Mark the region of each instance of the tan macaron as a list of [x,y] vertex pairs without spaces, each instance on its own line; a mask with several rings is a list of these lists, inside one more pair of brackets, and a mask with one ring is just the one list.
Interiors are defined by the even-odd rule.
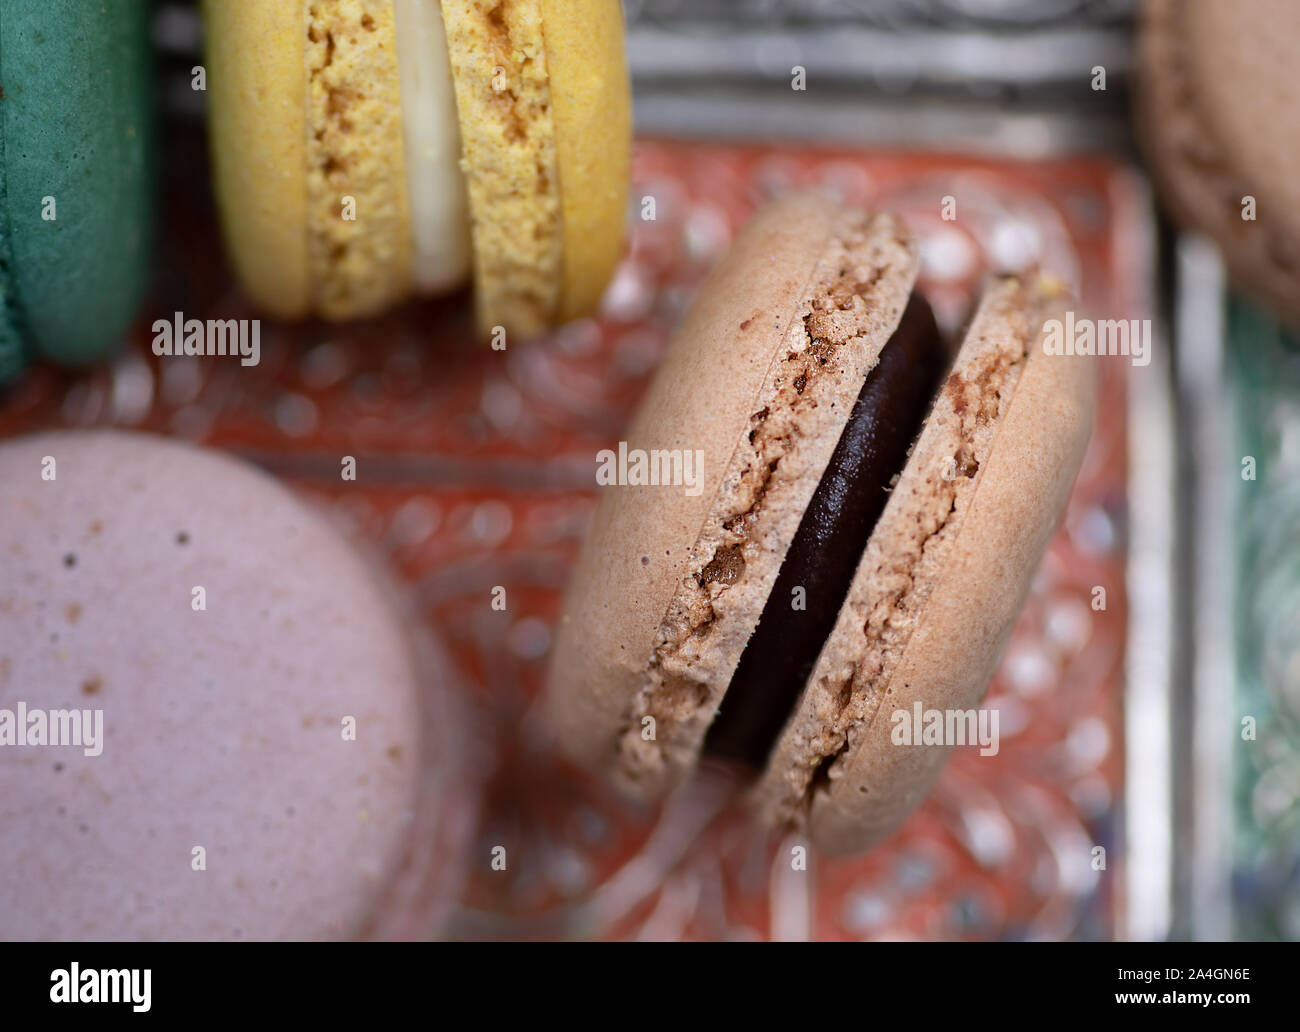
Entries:
[[925,709],[972,708],[981,701],[1036,567],[1064,505],[1090,435],[1095,379],[1089,359],[1048,354],[1040,344],[1043,323],[1068,305],[1063,291],[1047,279],[997,281],[985,295],[954,360],[915,285],[919,262],[916,244],[898,219],[843,209],[819,195],[797,195],[774,204],[755,217],[696,298],[615,460],[604,455],[602,498],[573,579],[552,658],[548,704],[562,743],[578,760],[606,770],[636,795],[656,795],[686,777],[702,757],[734,764],[752,781],[752,802],[770,824],[803,828],[827,852],[861,851],[892,831],[924,796],[946,758],[948,747],[893,745],[889,713],[922,702]]
[[1145,0],[1139,25],[1136,99],[1140,137],[1165,201],[1180,223],[1211,235],[1222,249],[1236,286],[1300,326],[1300,182],[1294,171],[1300,161],[1300,138],[1294,51],[1300,32],[1300,5],[1291,0],[1238,0],[1232,4],[1203,0]]

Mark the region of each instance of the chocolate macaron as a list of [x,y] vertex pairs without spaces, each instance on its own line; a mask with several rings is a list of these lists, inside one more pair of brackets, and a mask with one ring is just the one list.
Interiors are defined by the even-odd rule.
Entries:
[[652,797],[685,778],[702,759],[732,765],[751,785],[752,803],[771,825],[804,829],[825,852],[861,851],[891,832],[925,795],[950,747],[894,745],[890,713],[910,708],[967,709],[979,704],[1067,497],[1090,434],[1095,380],[1089,358],[1049,354],[1041,345],[1042,327],[1069,305],[1063,289],[1046,278],[998,279],[983,298],[954,357],[916,287],[918,246],[896,218],[847,210],[816,194],[777,201],[754,218],[698,295],[629,431],[624,450],[661,474],[605,488],[572,582],[551,660],[548,705],[562,743],[579,761],[607,770],[633,793]]

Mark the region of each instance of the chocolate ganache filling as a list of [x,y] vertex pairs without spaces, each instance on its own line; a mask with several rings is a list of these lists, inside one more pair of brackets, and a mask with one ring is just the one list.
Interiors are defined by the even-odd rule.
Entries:
[[[914,291],[898,325],[863,384],[851,414],[799,526],[755,630],[746,645],[719,710],[705,738],[704,754],[761,768],[797,704],[822,647],[832,631],[869,538],[887,502],[894,478],[903,470],[911,445],[920,432],[950,358],[928,302]],[[799,587],[806,608],[797,607]]]

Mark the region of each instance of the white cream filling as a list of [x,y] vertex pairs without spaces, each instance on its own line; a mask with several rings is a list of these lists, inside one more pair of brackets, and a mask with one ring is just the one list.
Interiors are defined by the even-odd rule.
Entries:
[[439,0],[394,0],[395,30],[398,54],[412,246],[413,281],[421,292],[433,292],[456,286],[468,276],[471,258],[470,223],[465,179],[460,167],[461,145],[453,80]]

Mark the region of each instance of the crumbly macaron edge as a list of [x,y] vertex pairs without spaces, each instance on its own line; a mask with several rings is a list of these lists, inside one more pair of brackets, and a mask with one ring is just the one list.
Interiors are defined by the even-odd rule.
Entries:
[[531,336],[550,327],[559,309],[563,282],[563,242],[559,171],[542,12],[539,0],[444,0],[443,15],[460,119],[463,169],[469,194],[477,319],[484,332],[501,325],[510,335]]
[[[615,779],[635,794],[656,794],[682,778],[697,760],[705,733],[726,691],[746,642],[752,634],[807,505],[821,478],[862,385],[902,315],[920,266],[917,249],[905,227],[894,217],[849,211],[840,216],[775,353],[747,426],[733,449],[719,492],[691,550],[691,559],[655,636],[649,661],[619,740]],[[642,735],[646,717],[654,719],[654,740]]]
[[304,67],[307,113],[306,167],[309,282],[313,309],[330,320],[376,314],[409,294],[412,278],[412,252],[394,5],[388,0],[310,0],[304,6]]
[[756,210],[697,290],[624,435],[630,448],[693,451],[695,471],[676,488],[647,491],[631,486],[602,489],[583,541],[559,617],[547,673],[546,708],[560,744],[577,762],[607,773],[616,767],[618,742],[644,674],[655,636],[690,559],[690,551],[721,487],[729,458],[746,428],[772,359],[830,238],[841,206],[824,194],[799,191]]
[[1030,312],[1030,352],[1000,422],[948,554],[893,673],[883,687],[891,716],[860,726],[838,762],[829,766],[822,790],[814,791],[807,831],[815,846],[826,852],[843,854],[867,849],[896,830],[921,803],[944,769],[954,742],[938,745],[900,743],[895,713],[916,708],[972,713],[981,705],[1041,563],[1066,508],[1091,435],[1100,367],[1096,357],[1048,353],[1042,319],[1061,319],[1070,305],[1068,294],[1054,282],[1029,284],[1026,307]]
[[797,827],[804,823],[819,773],[824,777],[849,747],[850,735],[878,715],[889,680],[941,572],[980,481],[980,475],[1035,338],[1019,282],[1010,278],[995,285],[983,301],[953,367],[940,390],[886,508],[868,542],[844,605],[797,705],[753,793],[768,822]]

